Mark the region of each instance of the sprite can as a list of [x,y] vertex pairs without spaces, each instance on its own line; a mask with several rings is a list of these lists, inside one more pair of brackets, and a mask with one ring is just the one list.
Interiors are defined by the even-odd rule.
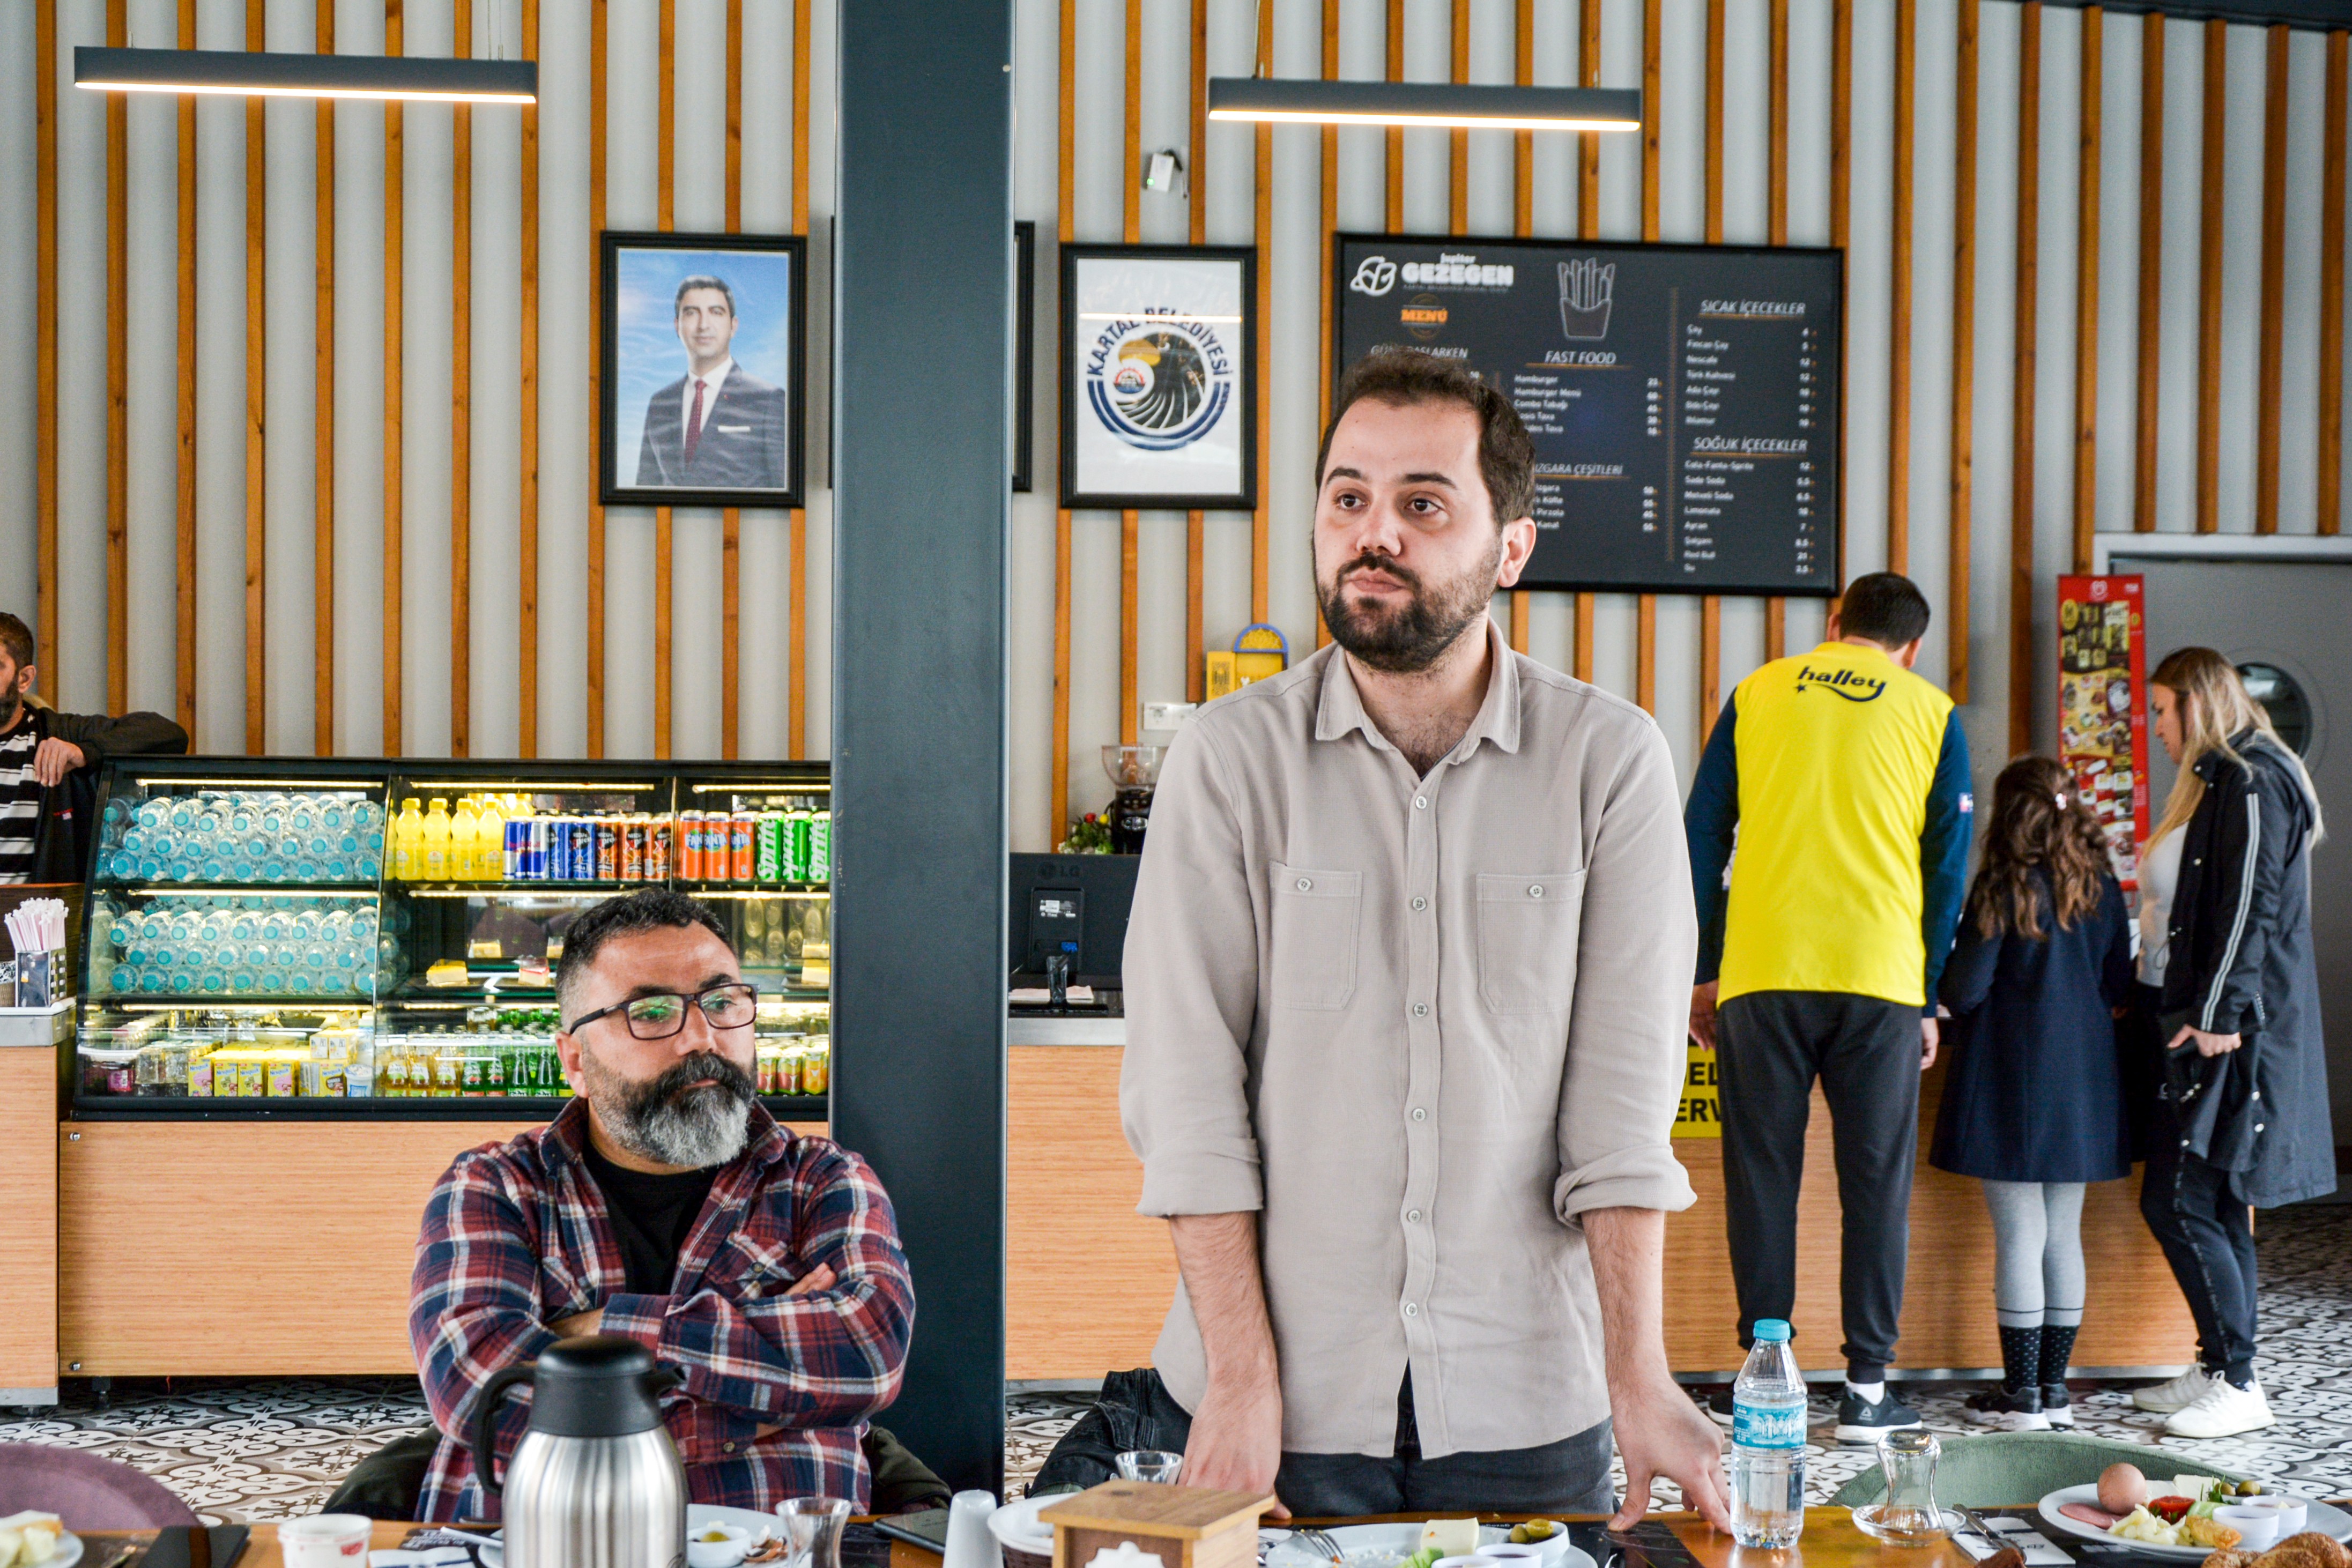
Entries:
[[784,873],[784,834],[785,820],[781,814],[764,812],[756,820],[754,843],[754,880],[762,883],[776,883],[787,880]]
[[830,883],[832,867],[831,846],[832,816],[830,810],[821,809],[812,814],[810,849],[806,879],[814,883],[824,884]]

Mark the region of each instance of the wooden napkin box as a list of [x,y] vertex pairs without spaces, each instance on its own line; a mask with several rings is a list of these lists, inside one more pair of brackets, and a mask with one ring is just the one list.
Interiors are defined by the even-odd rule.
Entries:
[[1054,1568],[1089,1568],[1102,1552],[1124,1560],[1123,1544],[1158,1558],[1161,1568],[1255,1568],[1257,1519],[1276,1503],[1275,1496],[1114,1479],[1050,1505],[1037,1516],[1055,1530]]

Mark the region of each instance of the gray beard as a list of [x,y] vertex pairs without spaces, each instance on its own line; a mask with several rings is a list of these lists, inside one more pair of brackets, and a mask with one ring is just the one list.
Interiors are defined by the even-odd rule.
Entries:
[[583,1051],[583,1078],[586,1095],[609,1135],[632,1153],[664,1165],[698,1169],[726,1165],[740,1155],[748,1143],[749,1115],[753,1095],[750,1082],[731,1062],[713,1058],[735,1078],[698,1088],[665,1086],[665,1080],[674,1075],[697,1075],[718,1071],[690,1058],[649,1082],[637,1085],[620,1080]]

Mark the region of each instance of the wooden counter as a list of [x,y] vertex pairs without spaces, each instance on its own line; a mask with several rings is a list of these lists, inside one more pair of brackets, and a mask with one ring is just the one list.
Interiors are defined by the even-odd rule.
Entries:
[[56,1258],[58,1237],[55,1047],[0,1047],[0,1405],[53,1402],[58,1376]]
[[[1148,1364],[1177,1278],[1165,1223],[1136,1216],[1142,1170],[1125,1143],[1118,1113],[1118,1046],[1013,1046],[1009,1051],[1007,1378],[1070,1381]],[[1992,1241],[1978,1182],[1929,1169],[1924,1155],[1944,1077],[1941,1064],[1923,1082],[1921,1151],[1911,1209],[1912,1246],[1897,1364],[1909,1370],[1998,1368],[2000,1358],[1992,1306]],[[2084,1241],[2090,1279],[2084,1329],[2074,1355],[2077,1367],[2178,1367],[2193,1357],[2194,1332],[2184,1302],[2138,1212],[2138,1177],[2093,1186],[2084,1204]],[[1698,1202],[1667,1222],[1665,1329],[1669,1359],[1679,1372],[1732,1372],[1741,1362],[1726,1243],[1720,1142],[1690,1138],[1675,1142]],[[1800,1201],[1799,1295],[1792,1320],[1801,1363],[1809,1369],[1841,1369],[1837,1197],[1828,1113],[1817,1092],[1809,1130],[1806,1184]]]
[[457,1154],[543,1123],[421,1121],[55,1121],[44,1114],[42,1135],[55,1140],[58,1175],[56,1357],[68,1375],[399,1375],[415,1372],[406,1324],[416,1239],[426,1196]]

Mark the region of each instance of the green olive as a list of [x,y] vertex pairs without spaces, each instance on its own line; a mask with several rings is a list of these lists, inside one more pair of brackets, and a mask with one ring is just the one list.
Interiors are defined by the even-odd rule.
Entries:
[[1558,1532],[1559,1526],[1556,1521],[1546,1520],[1536,1520],[1521,1527],[1526,1531],[1526,1540],[1529,1542],[1536,1542],[1547,1540]]
[[1513,1526],[1508,1534],[1507,1541],[1513,1544],[1528,1544],[1528,1526],[1523,1523]]
[[2250,1479],[2237,1483],[2236,1495],[2247,1497],[2263,1495],[2263,1488],[2259,1481]]

